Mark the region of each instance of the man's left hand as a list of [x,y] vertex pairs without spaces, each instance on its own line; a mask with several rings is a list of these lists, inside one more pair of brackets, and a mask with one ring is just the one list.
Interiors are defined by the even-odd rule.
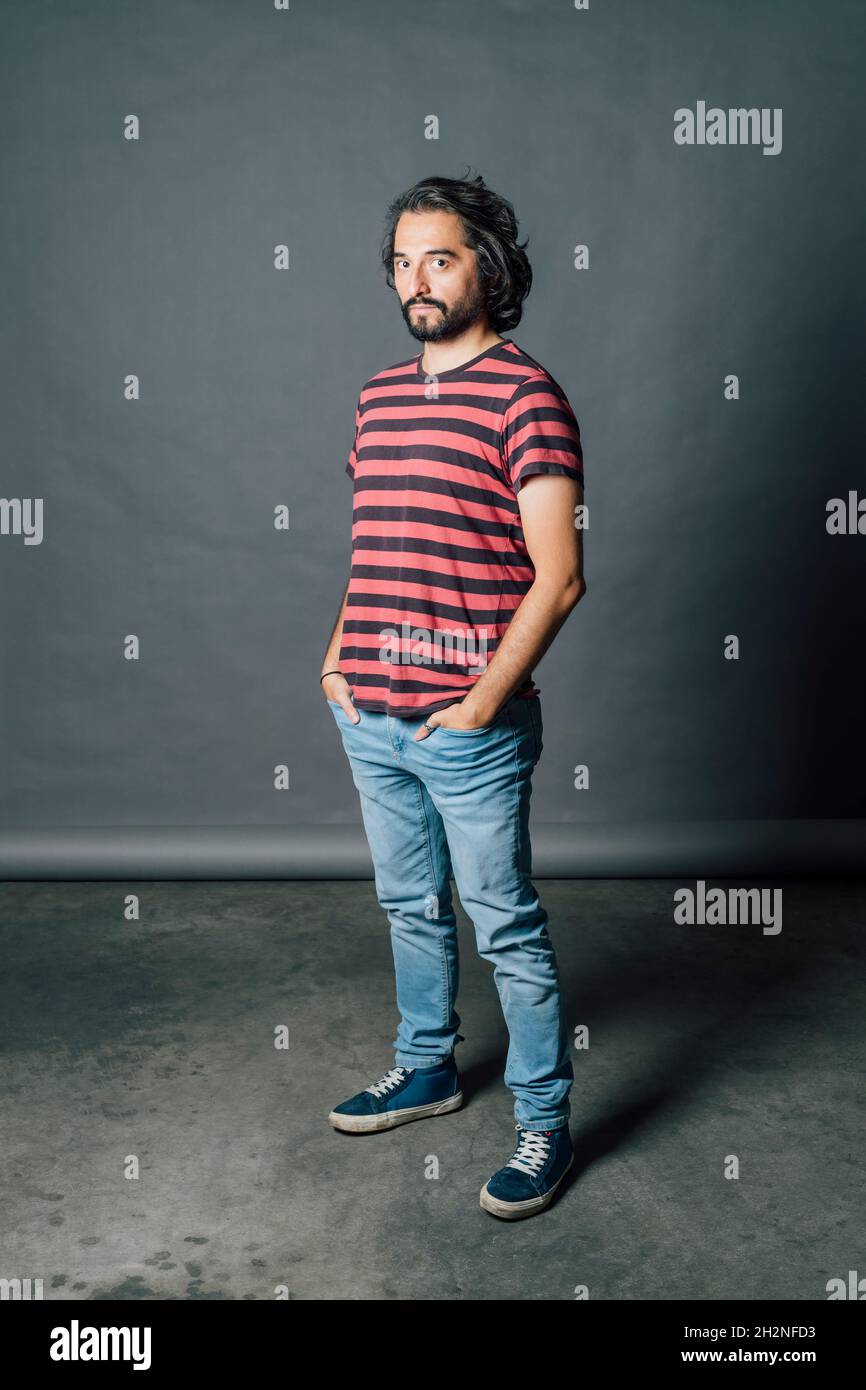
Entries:
[[425,722],[434,727],[429,729],[422,723],[414,737],[414,741],[421,741],[431,735],[433,728],[440,726],[459,730],[468,731],[482,727],[492,721],[473,716],[471,708],[467,709],[465,700],[433,712]]

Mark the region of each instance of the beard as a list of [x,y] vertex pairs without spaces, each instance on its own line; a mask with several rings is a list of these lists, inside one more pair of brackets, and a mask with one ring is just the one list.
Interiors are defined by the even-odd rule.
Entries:
[[[469,293],[449,307],[436,300],[409,301],[409,307],[402,305],[403,316],[411,335],[421,342],[433,342],[447,340],[459,336],[476,322],[485,308],[484,293],[477,284]],[[424,315],[413,310],[412,305],[419,302],[436,306],[428,313]]]

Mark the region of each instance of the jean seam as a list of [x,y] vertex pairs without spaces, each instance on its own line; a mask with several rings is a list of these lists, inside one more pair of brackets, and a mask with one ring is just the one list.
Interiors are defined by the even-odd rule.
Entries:
[[[511,730],[514,755],[514,766],[515,772],[513,784],[514,804],[512,816],[513,836],[512,853],[518,873],[520,872],[520,802],[519,783],[520,769],[518,735],[510,710],[506,707],[509,726]],[[509,1033],[509,1049],[513,1054],[515,1060],[520,1061],[520,1055],[513,1039]]]
[[438,916],[438,893],[432,853],[430,830],[419,782],[416,777],[415,786],[430,880],[431,891],[437,900],[437,914],[435,929],[440,949],[440,963],[441,969],[443,1009],[442,1024],[447,1027],[450,1015],[450,983],[444,937],[439,925]]
[[535,1125],[520,1125],[523,1129],[531,1131],[543,1132],[568,1127],[570,1122],[570,1115],[559,1120],[545,1121]]
[[532,700],[530,699],[528,712],[533,734],[535,749],[535,765],[539,762],[541,755],[541,741],[538,728],[538,712]]
[[514,861],[520,873],[520,798],[519,789],[520,767],[518,733],[511,715],[511,711],[507,709],[508,722],[511,729],[513,742],[515,772],[513,788],[515,802],[513,818],[513,847]]

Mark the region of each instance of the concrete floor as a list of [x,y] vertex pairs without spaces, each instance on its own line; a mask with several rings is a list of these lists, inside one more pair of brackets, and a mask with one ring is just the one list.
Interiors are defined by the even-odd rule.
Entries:
[[[471,926],[461,913],[460,1066],[467,1105],[452,1115],[365,1137],[337,1134],[325,1120],[331,1106],[379,1077],[392,1063],[397,1020],[388,929],[371,882],[2,883],[2,1278],[43,1278],[45,1299],[272,1299],[281,1285],[292,1299],[564,1300],[586,1285],[592,1300],[826,1299],[826,1280],[863,1267],[864,882],[787,881],[782,933],[764,937],[759,926],[677,926],[672,896],[683,881],[537,881],[566,986],[569,1025],[589,1024],[591,1047],[575,1054],[571,1127],[578,1159],[557,1204],[531,1220],[504,1224],[478,1209],[479,1188],[513,1151],[512,1099],[502,1080],[507,1040],[490,967],[476,956]],[[124,894],[140,896],[140,921],[124,920]],[[274,1049],[274,1030],[288,1026],[289,1050]],[[725,1159],[739,1157],[739,1180],[724,1178]],[[138,1156],[139,1178],[124,1177],[128,1156]],[[439,1178],[424,1176],[436,1157]]]

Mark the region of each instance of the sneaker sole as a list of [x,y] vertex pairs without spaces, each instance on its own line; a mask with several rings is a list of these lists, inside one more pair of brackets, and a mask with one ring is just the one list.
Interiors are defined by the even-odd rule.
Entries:
[[533,1214],[545,1208],[552,1200],[557,1190],[575,1161],[573,1154],[560,1177],[547,1193],[539,1197],[518,1202],[506,1202],[489,1194],[487,1183],[482,1189],[480,1195],[480,1207],[494,1215],[505,1220],[516,1220]]
[[448,1113],[461,1107],[463,1103],[463,1091],[459,1092],[443,1101],[432,1103],[422,1106],[364,1116],[348,1115],[333,1111],[328,1115],[329,1122],[335,1129],[351,1133],[374,1132],[385,1130],[416,1120],[432,1117]]

